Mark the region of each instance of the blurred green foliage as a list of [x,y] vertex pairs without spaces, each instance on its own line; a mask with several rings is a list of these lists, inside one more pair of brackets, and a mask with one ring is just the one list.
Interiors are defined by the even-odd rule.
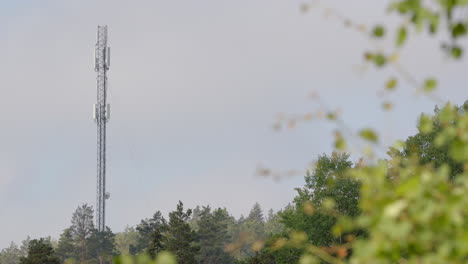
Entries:
[[[355,228],[367,229],[369,236],[364,239],[359,238],[352,244],[353,252],[350,263],[396,263],[400,262],[411,263],[466,263],[468,254],[468,198],[466,194],[468,190],[468,173],[456,163],[447,162],[447,158],[464,164],[468,159],[468,114],[451,105],[447,105],[433,117],[434,122],[441,127],[433,131],[435,137],[449,138],[444,143],[448,146],[448,150],[433,153],[432,159],[424,154],[416,156],[396,155],[386,161],[381,161],[377,164],[354,169],[349,172],[362,182],[360,207],[361,215],[350,225],[344,225],[342,230],[351,230]],[[450,113],[448,118],[444,117],[446,112]]]
[[135,256],[128,256],[130,255],[124,256],[116,257],[113,262],[115,264],[177,264],[176,258],[172,253],[168,252],[161,252],[155,257],[157,258],[153,258],[146,254],[143,254]]
[[281,213],[286,228],[281,236],[272,236],[262,251],[246,263],[411,263],[466,263],[468,259],[468,198],[468,120],[467,105],[459,107],[447,103],[442,109],[436,108],[433,116],[421,115],[418,133],[400,144],[400,150],[392,146],[389,150],[389,159],[366,163],[363,159],[355,165],[350,162],[346,154],[335,153],[330,156],[320,156],[315,169],[305,177],[306,185],[299,190],[293,206]]
[[[447,104],[440,109],[436,108],[433,116],[421,115],[418,126],[418,133],[388,149],[389,159],[379,160],[362,160],[353,167],[349,166],[345,171],[331,167],[326,186],[313,186],[311,193],[301,194],[303,207],[286,210],[282,215],[287,223],[297,222],[289,230],[264,250],[266,258],[253,260],[249,263],[278,263],[274,252],[294,248],[301,251],[300,259],[292,263],[468,263],[468,198],[465,194],[468,190],[468,115],[465,106],[459,107]],[[428,95],[438,88],[438,81],[432,77],[420,82],[398,63],[399,51],[408,41],[410,33],[427,32],[432,35],[447,32],[442,48],[450,58],[459,59],[463,56],[462,38],[466,37],[468,21],[466,14],[467,0],[401,0],[391,2],[389,10],[401,16],[402,22],[396,29],[395,45],[398,49],[396,53],[379,51],[365,53],[365,59],[378,68],[394,65],[399,76],[390,78],[384,86],[387,91],[395,90],[400,78]],[[359,185],[356,215],[352,216],[340,208],[340,196],[329,195],[320,203],[313,202],[315,193],[333,189],[339,174],[344,175]],[[372,128],[360,129],[357,135],[365,141],[379,145],[378,133]],[[386,25],[377,25],[370,30],[370,36],[377,39],[386,38],[388,31]],[[341,151],[346,150],[346,140],[338,130],[335,134],[335,148]],[[355,196],[349,194],[348,199],[352,201]],[[309,173],[306,177],[306,186],[311,186],[307,181]],[[319,157],[318,169],[323,158]],[[317,175],[317,170],[311,175]],[[315,226],[317,230],[310,231]]]

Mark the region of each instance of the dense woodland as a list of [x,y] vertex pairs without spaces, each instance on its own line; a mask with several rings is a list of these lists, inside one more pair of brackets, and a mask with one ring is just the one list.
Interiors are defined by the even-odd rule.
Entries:
[[[85,204],[78,207],[73,214],[69,228],[64,230],[58,239],[46,238],[34,239],[26,238],[19,246],[12,242],[10,246],[2,250],[0,254],[0,264],[37,263],[37,259],[28,263],[28,257],[39,257],[35,252],[46,255],[47,263],[95,263],[108,262],[118,255],[130,255],[147,254],[152,257],[163,251],[170,251],[177,255],[180,263],[235,263],[239,260],[255,255],[251,245],[283,230],[278,214],[270,210],[265,214],[257,202],[246,217],[242,216],[238,219],[229,214],[226,208],[219,208],[213,209],[209,206],[198,206],[193,209],[185,209],[181,201],[166,219],[160,211],[156,211],[150,218],[144,219],[136,226],[126,227],[124,231],[119,233],[113,233],[109,228],[104,232],[96,232],[93,221],[93,208]],[[239,243],[239,246],[228,252],[225,247]]]

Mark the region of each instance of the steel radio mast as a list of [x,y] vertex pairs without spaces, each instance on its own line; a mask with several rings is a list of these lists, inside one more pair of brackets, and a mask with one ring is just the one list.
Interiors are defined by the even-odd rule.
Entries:
[[93,114],[94,119],[97,125],[97,192],[96,215],[96,225],[98,231],[105,231],[105,200],[109,198],[109,194],[106,191],[105,184],[106,186],[106,124],[110,118],[110,107],[107,103],[107,78],[106,74],[110,64],[110,49],[107,45],[107,26],[98,26],[97,35],[97,42],[95,48],[95,70],[97,73],[97,103],[94,105]]

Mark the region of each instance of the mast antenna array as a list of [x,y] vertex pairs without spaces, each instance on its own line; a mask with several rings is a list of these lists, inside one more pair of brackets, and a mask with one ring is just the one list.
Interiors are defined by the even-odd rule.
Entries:
[[105,230],[105,200],[109,198],[109,193],[106,193],[106,124],[110,118],[110,106],[107,102],[107,70],[109,70],[110,62],[110,49],[107,45],[107,26],[98,26],[97,35],[97,42],[95,48],[95,59],[94,66],[97,73],[97,103],[94,105],[93,114],[94,119],[97,125],[97,190],[96,213],[96,222],[97,230],[101,232]]

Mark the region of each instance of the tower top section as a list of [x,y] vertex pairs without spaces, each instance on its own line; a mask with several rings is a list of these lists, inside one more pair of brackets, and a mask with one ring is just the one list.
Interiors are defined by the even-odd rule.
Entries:
[[95,46],[95,57],[94,55],[95,61],[95,71],[97,72],[101,70],[108,70],[110,66],[110,49],[107,45],[108,32],[107,25],[102,25],[104,26],[98,26],[97,35],[97,42]]

